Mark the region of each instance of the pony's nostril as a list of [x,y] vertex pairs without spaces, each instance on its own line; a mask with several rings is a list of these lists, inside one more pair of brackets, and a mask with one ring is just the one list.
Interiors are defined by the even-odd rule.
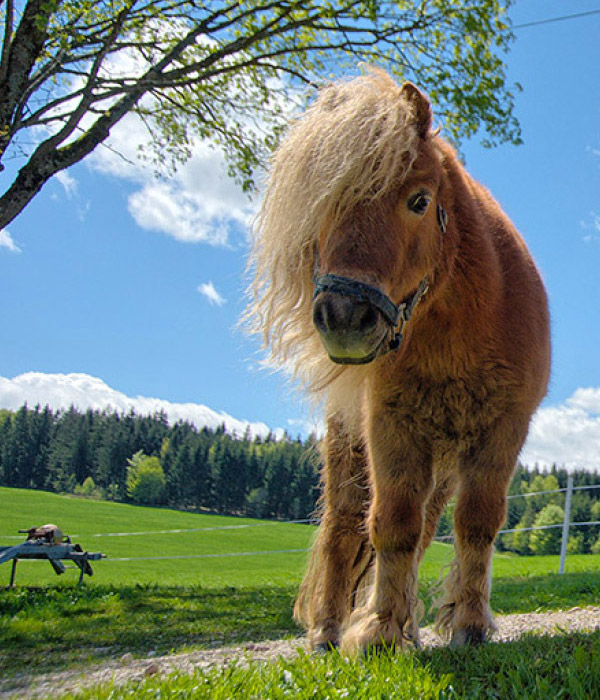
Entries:
[[356,303],[346,297],[336,295],[333,299],[324,294],[324,297],[316,300],[313,309],[313,321],[316,328],[322,335],[334,333],[346,335],[350,334],[367,335],[375,329],[379,320],[379,311],[369,303]]
[[369,332],[377,325],[378,319],[378,314],[376,309],[369,304],[367,304],[357,309],[356,320],[356,326],[359,332],[364,334]]
[[317,329],[321,333],[327,333],[329,329],[329,315],[326,303],[322,300],[320,300],[315,303],[313,310],[313,321]]

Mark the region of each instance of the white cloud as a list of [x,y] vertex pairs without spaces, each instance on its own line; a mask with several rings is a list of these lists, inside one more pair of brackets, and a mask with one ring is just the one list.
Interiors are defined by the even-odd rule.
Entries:
[[583,240],[585,243],[589,243],[597,241],[600,241],[600,215],[594,212],[591,212],[591,222],[587,221],[582,221],[581,224],[582,229],[587,230],[591,230],[593,233],[588,233],[583,236]]
[[221,306],[227,301],[215,288],[212,281],[207,282],[209,283],[203,283],[198,286],[197,291],[206,297],[210,303],[214,305]]
[[7,229],[0,229],[0,248],[5,248],[12,252],[17,253],[21,253],[22,251],[15,243],[11,235]]
[[28,372],[12,378],[0,377],[0,407],[15,411],[26,402],[31,407],[38,404],[42,406],[49,405],[53,410],[66,409],[73,405],[83,412],[89,408],[96,410],[110,409],[120,412],[129,412],[132,408],[140,415],[151,415],[157,412],[164,411],[172,424],[180,420],[191,422],[198,427],[216,428],[224,423],[229,432],[243,436],[248,428],[255,435],[266,436],[270,431],[266,424],[237,419],[223,412],[215,411],[202,404],[188,403],[174,403],[160,399],[141,396],[131,397],[110,387],[101,379],[82,373],[60,374],[48,374],[36,372]]
[[77,180],[65,170],[63,170],[56,173],[55,176],[56,178],[63,187],[68,198],[70,198],[76,193],[77,189]]
[[324,418],[316,418],[310,419],[287,419],[288,430],[292,435],[299,432],[305,435],[310,435],[312,434],[317,436],[317,438],[322,438],[326,432],[326,423]]
[[579,388],[563,404],[539,409],[533,419],[529,435],[521,456],[521,462],[530,465],[537,463],[542,466],[563,465],[569,469],[582,468],[600,470],[600,388]]
[[582,409],[592,414],[600,414],[600,388],[581,388],[577,389],[567,402],[570,406]]
[[142,121],[134,114],[128,114],[112,130],[107,146],[97,148],[88,160],[92,168],[104,173],[130,180],[140,187],[128,197],[128,210],[138,225],[145,229],[160,232],[184,242],[203,242],[215,245],[227,245],[236,227],[247,228],[254,213],[254,206],[248,197],[228,174],[223,154],[204,141],[194,140],[191,145],[191,156],[187,162],[179,166],[177,172],[168,180],[157,180],[151,165],[138,158],[139,153],[150,152],[150,137]]

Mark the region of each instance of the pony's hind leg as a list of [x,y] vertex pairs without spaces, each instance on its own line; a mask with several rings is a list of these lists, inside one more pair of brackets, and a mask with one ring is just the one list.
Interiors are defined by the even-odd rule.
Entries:
[[311,554],[311,559],[296,602],[294,611],[295,619],[306,626],[309,642],[312,648],[325,649],[338,644],[342,624],[351,611],[355,592],[367,570],[372,557],[372,548],[369,542],[365,524],[365,516],[369,495],[365,456],[362,444],[352,440],[345,432],[342,424],[337,419],[329,419],[326,440],[326,452],[323,473],[323,509],[321,523]]
[[454,515],[456,556],[444,585],[445,591],[436,620],[436,627],[439,632],[450,637],[452,646],[482,643],[495,628],[495,623],[489,606],[491,587],[491,561],[494,540],[506,517],[506,496],[522,440],[515,442],[515,436],[526,436],[527,427],[513,418],[500,428],[484,446],[464,456],[459,465],[459,478],[457,502]]

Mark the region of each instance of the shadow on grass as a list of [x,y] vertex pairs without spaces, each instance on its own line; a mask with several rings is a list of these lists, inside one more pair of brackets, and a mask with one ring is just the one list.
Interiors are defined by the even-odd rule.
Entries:
[[552,636],[525,635],[515,642],[488,643],[476,648],[468,647],[460,649],[438,648],[415,653],[415,660],[424,666],[435,676],[451,675],[451,685],[456,697],[466,700],[485,698],[512,700],[516,698],[551,698],[560,697],[583,700],[600,697],[600,630],[589,633],[575,633]]
[[[586,573],[552,574],[535,576],[504,578],[495,578],[492,583],[491,608],[496,615],[566,609],[576,606],[582,607],[596,605],[600,605],[600,576],[596,573]],[[436,594],[437,581],[424,581],[420,587],[420,596],[425,605],[426,613],[421,625],[431,624],[435,616],[435,611],[432,604]]]
[[[150,586],[113,586],[53,587],[33,589],[18,589],[0,592],[0,666],[13,673],[34,664],[41,670],[53,668],[57,657],[64,666],[77,662],[91,662],[102,657],[117,657],[127,652],[143,655],[151,651],[160,654],[192,647],[213,647],[279,638],[300,632],[291,617],[296,587],[268,587],[256,589]],[[52,659],[48,659],[48,648],[53,650]]]
[[[291,617],[296,586],[253,588],[213,588],[150,585],[124,586],[51,586],[43,588],[19,588],[0,592],[0,668],[11,674],[33,666],[40,671],[55,669],[56,658],[62,667],[118,657],[127,652],[142,656],[150,652],[161,654],[193,648],[208,648],[274,639],[301,633]],[[600,601],[600,576],[587,573],[493,580],[492,607],[496,614],[564,609],[576,606],[597,605]],[[422,589],[428,613],[422,624],[429,624],[432,619],[430,582],[424,582]]]

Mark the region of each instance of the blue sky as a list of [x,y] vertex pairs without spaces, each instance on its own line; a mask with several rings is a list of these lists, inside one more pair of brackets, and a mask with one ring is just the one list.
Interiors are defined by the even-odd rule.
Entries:
[[[148,167],[135,161],[135,150],[143,137],[131,119],[113,132],[114,147],[129,158],[129,162],[104,149],[51,182],[16,221],[0,234],[0,407],[14,408],[24,401],[68,405],[163,406],[175,417],[194,415],[193,403],[242,419],[298,433],[315,419],[301,397],[291,391],[284,378],[258,368],[258,344],[234,327],[244,307],[247,226],[253,207],[223,172],[220,155],[201,145],[190,163],[171,180],[154,182]],[[523,456],[528,462],[541,461],[600,467],[600,273],[600,14],[589,17],[519,29],[508,60],[509,80],[521,83],[524,89],[517,99],[516,112],[523,130],[524,145],[483,149],[476,140],[462,145],[469,171],[489,187],[526,239],[542,271],[549,291],[553,326],[553,375],[549,394],[536,420]],[[511,13],[515,25],[599,8],[597,1],[518,0]]]

